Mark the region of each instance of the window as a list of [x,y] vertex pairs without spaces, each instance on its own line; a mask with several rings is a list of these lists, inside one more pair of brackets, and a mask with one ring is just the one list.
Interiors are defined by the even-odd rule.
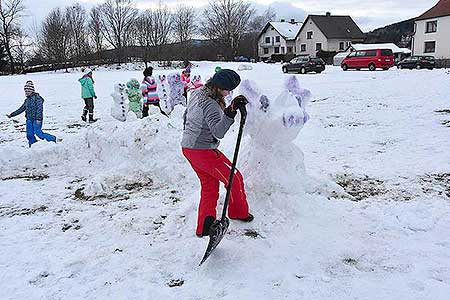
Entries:
[[265,54],[269,54],[269,48],[263,48],[263,53]]
[[432,33],[437,32],[437,21],[429,21],[431,22],[426,22],[426,33]]
[[301,52],[306,52],[306,44],[302,44],[301,47]]
[[281,53],[280,52],[280,47],[275,47],[274,49],[274,53],[277,54]]
[[356,52],[352,52],[346,57],[351,58],[356,56]]
[[322,44],[320,43],[316,43],[316,51],[321,51],[322,49]]
[[366,52],[365,56],[372,57],[378,56],[377,55],[377,50],[369,50],[371,51],[366,51]]
[[275,42],[279,43],[280,41],[280,36],[276,36],[275,38]]
[[270,37],[266,37],[265,39],[265,43],[268,44],[270,44]]
[[423,52],[428,53],[434,53],[435,51],[436,46],[436,42],[434,41],[432,42],[425,42],[425,51]]
[[392,56],[394,55],[392,50],[388,49],[384,49],[382,50],[381,51],[381,56]]
[[291,47],[287,47],[287,53],[293,53],[293,48]]
[[284,54],[285,54],[285,47],[281,47],[281,53]]
[[308,32],[307,33],[307,39],[312,39],[313,35],[313,33],[314,32],[310,31]]
[[344,42],[340,42],[339,45],[339,50],[345,50],[344,47],[345,47],[345,43]]
[[366,55],[366,51],[357,51],[356,53],[356,57],[365,57]]

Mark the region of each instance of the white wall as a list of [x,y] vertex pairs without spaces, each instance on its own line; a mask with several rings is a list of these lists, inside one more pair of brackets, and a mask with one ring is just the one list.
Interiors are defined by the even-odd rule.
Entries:
[[[297,38],[296,42],[297,48],[297,55],[309,55],[312,57],[316,57],[316,43],[322,43],[322,49],[327,51],[328,47],[328,41],[325,36],[311,19],[308,19],[302,30]],[[307,40],[307,32],[312,31],[313,33],[312,39]],[[306,51],[302,52],[301,47],[302,44],[306,44]]]
[[[267,31],[262,34],[258,42],[258,51],[259,57],[269,57],[273,54],[275,54],[275,47],[279,47],[279,51],[280,50],[278,54],[286,54],[287,52],[287,43],[283,36],[270,25],[267,30]],[[265,43],[265,41],[266,37],[270,37],[270,42],[269,44]],[[280,36],[280,42],[276,43],[275,39],[276,36]],[[269,53],[268,54],[264,54],[264,48],[268,48],[269,49]],[[284,52],[282,52],[282,47],[284,47]]]
[[[432,19],[416,21],[416,32],[413,41],[413,55],[432,55],[438,59],[450,59],[450,16]],[[426,22],[438,20],[437,28],[437,32],[433,33],[426,33]],[[436,49],[435,53],[425,53],[425,41],[436,41]]]

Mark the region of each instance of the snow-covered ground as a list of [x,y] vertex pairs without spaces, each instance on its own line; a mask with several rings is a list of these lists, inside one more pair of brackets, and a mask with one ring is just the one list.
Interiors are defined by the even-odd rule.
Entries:
[[[94,73],[95,85],[99,98],[95,103],[98,122],[88,127],[79,120],[83,105],[79,97],[78,73],[44,73],[0,78],[0,299],[378,299],[448,299],[450,292],[450,73],[445,70],[346,72],[330,66],[323,74],[297,75],[301,85],[312,92],[313,97],[307,108],[311,118],[294,142],[302,149],[307,174],[329,187],[337,182],[344,190],[312,189],[310,180],[274,169],[264,171],[274,176],[273,181],[298,183],[289,190],[247,188],[249,203],[256,220],[248,225],[231,221],[230,232],[203,267],[198,266],[208,240],[195,238],[196,209],[199,196],[199,182],[180,151],[182,107],[177,108],[169,119],[155,116],[142,120],[120,123],[110,117],[112,85],[133,78],[141,79],[141,71],[108,71],[104,68]],[[23,85],[27,79],[33,80],[37,90],[45,99],[44,129],[64,139],[60,144],[39,142],[29,149],[25,137],[23,116],[10,120],[3,116],[21,105],[23,98]],[[280,65],[252,64],[253,70],[240,71],[242,78],[254,80],[271,100],[278,96],[288,75],[282,74]],[[199,62],[192,75],[211,76],[217,63]],[[237,130],[236,125],[220,145],[231,158]],[[242,148],[241,165],[252,151],[247,136]],[[270,163],[277,155],[277,151],[267,150],[266,160]],[[244,178],[251,178],[256,170],[244,168]],[[238,63],[221,63],[221,67],[238,68]],[[157,74],[169,74],[170,70],[160,70]]]

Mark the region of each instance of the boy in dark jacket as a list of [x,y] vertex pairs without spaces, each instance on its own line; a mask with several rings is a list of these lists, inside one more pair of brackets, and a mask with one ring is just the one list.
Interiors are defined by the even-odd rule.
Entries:
[[8,118],[14,117],[24,112],[26,117],[26,132],[28,141],[30,146],[36,142],[37,142],[35,135],[41,139],[53,142],[57,141],[56,137],[50,134],[42,132],[43,110],[43,105],[44,99],[37,93],[35,91],[34,85],[32,81],[27,81],[24,87],[26,98],[23,105],[18,109],[10,114],[7,115]]

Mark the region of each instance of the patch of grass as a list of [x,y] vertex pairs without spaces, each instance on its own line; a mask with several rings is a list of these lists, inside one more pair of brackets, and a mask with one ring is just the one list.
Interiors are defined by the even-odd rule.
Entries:
[[170,287],[179,287],[183,285],[184,284],[184,280],[182,279],[173,279],[171,280],[166,284]]
[[347,174],[337,175],[335,179],[337,184],[341,186],[348,194],[352,196],[354,201],[360,201],[372,197],[386,194],[387,191],[384,185],[384,181],[377,179],[371,178],[367,176],[361,177],[354,177]]
[[348,258],[345,258],[342,260],[344,264],[351,266],[355,266],[358,265],[359,262],[357,260],[350,257],[346,257]]
[[18,175],[7,177],[2,178],[1,180],[4,181],[10,180],[23,179],[27,181],[41,181],[49,178],[49,175],[47,174],[18,174]]
[[244,233],[244,237],[245,236],[253,238],[260,238],[261,236],[256,230],[250,229],[245,229]]
[[38,212],[42,212],[46,211],[48,207],[44,205],[42,205],[37,207],[31,208],[27,208],[7,207],[0,207],[0,217],[3,216],[13,217],[14,216],[19,216],[32,215]]

